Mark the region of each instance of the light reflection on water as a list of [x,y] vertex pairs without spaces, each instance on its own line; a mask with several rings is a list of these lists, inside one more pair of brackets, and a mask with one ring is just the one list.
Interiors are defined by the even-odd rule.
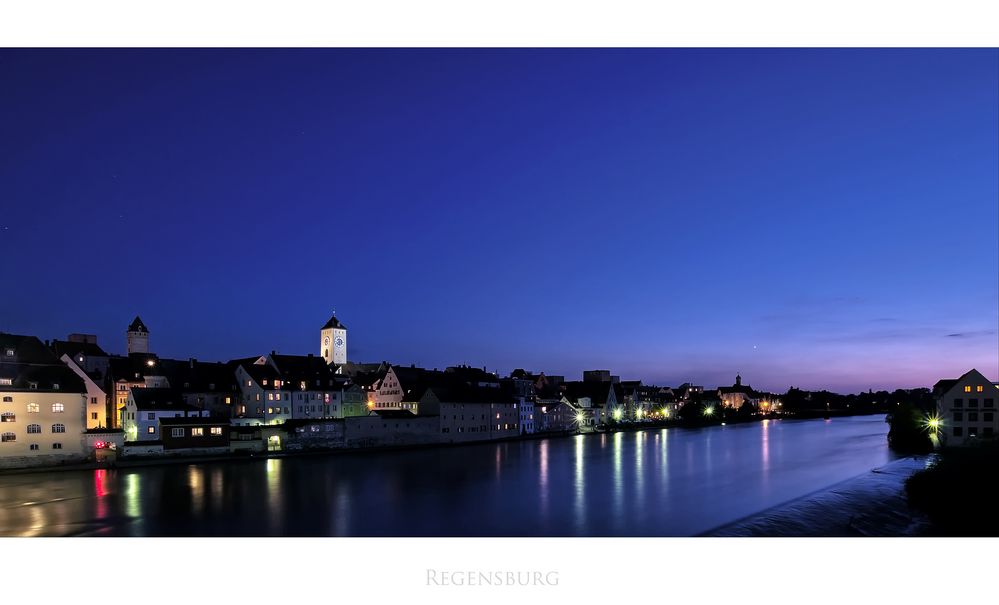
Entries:
[[883,415],[821,421],[772,421],[698,429],[677,428],[428,449],[357,453],[107,470],[0,476],[0,535],[391,535],[439,536],[682,535],[696,534],[866,472],[889,461]]

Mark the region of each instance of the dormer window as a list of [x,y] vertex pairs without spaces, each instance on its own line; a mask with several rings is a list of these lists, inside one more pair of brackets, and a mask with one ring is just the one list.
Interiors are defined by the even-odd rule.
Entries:
[[53,388],[54,390],[58,390],[60,387],[59,383],[53,383]]
[[9,357],[13,357],[15,354],[15,350],[11,348],[7,348],[5,351],[5,355]]
[[30,382],[29,385],[29,389],[36,390],[37,390],[38,386],[37,382]]
[[215,390],[215,384],[213,383],[209,383],[208,387],[210,391],[211,390]]
[[0,378],[0,385],[12,385],[12,379],[10,378]]
[[964,387],[964,392],[968,393],[972,392],[972,389],[970,385]]
[[268,385],[268,381],[269,380],[265,379],[261,381],[263,386],[267,386]]
[[984,388],[981,384],[976,387],[976,391],[980,393],[983,392]]

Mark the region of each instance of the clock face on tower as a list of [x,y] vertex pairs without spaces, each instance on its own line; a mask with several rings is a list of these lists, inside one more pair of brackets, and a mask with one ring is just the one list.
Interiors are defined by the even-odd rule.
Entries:
[[330,340],[328,336],[324,338],[324,346],[328,346],[330,342]]
[[341,337],[337,337],[335,341],[335,346],[338,348],[342,347],[344,343],[343,339]]

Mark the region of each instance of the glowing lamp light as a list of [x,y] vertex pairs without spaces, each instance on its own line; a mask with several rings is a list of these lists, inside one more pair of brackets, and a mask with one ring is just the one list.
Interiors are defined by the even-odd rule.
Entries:
[[668,418],[669,416],[669,411],[667,408],[663,408],[661,411],[661,413],[664,418]]
[[642,415],[642,411],[641,409],[637,409],[635,415],[636,415],[636,419],[641,419]]
[[621,420],[623,415],[622,410],[618,408],[614,410],[612,415],[614,420],[616,421],[620,421]]
[[154,366],[155,363],[154,360],[150,359],[148,361],[147,359],[146,365],[150,367]]
[[703,412],[705,416],[709,416],[713,415],[714,411],[714,407],[712,406],[709,406],[705,407],[704,412]]
[[934,415],[927,418],[925,422],[925,425],[928,430],[934,433],[938,432],[941,428],[942,422],[941,417]]
[[578,424],[582,424],[583,423],[585,419],[585,415],[581,412],[576,415],[575,419]]

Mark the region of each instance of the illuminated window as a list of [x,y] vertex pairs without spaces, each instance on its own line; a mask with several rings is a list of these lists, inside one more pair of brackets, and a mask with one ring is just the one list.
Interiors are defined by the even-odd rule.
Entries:
[[222,435],[222,428],[220,427],[211,427],[210,432],[213,435]]
[[15,422],[16,418],[14,413],[10,412],[3,412],[0,416],[0,422],[9,423]]
[[267,401],[273,401],[274,399],[274,394],[272,393],[268,393],[267,399],[269,400]]
[[979,392],[983,392],[984,388],[982,385],[978,385],[976,388],[976,391]]
[[268,385],[268,380],[264,379],[262,382],[263,387]]
[[39,434],[42,432],[41,425],[37,424],[29,424],[27,427],[27,434]]
[[156,429],[152,426],[151,426],[147,428],[147,433],[150,434],[155,434]]
[[53,424],[51,427],[51,432],[54,433],[64,433],[66,432],[66,428],[64,424]]
[[171,436],[174,437],[184,437],[184,428],[175,428],[171,429]]
[[10,378],[0,378],[0,385],[12,385],[12,379]]
[[60,403],[53,403],[51,407],[53,413],[60,413],[64,412],[64,404]]
[[230,403],[231,405],[231,397],[225,397],[225,404],[229,405]]
[[192,437],[198,437],[203,436],[203,428],[199,427],[196,427],[191,429],[191,433]]
[[970,393],[971,391],[971,387],[970,385],[964,387],[964,392],[966,392]]

